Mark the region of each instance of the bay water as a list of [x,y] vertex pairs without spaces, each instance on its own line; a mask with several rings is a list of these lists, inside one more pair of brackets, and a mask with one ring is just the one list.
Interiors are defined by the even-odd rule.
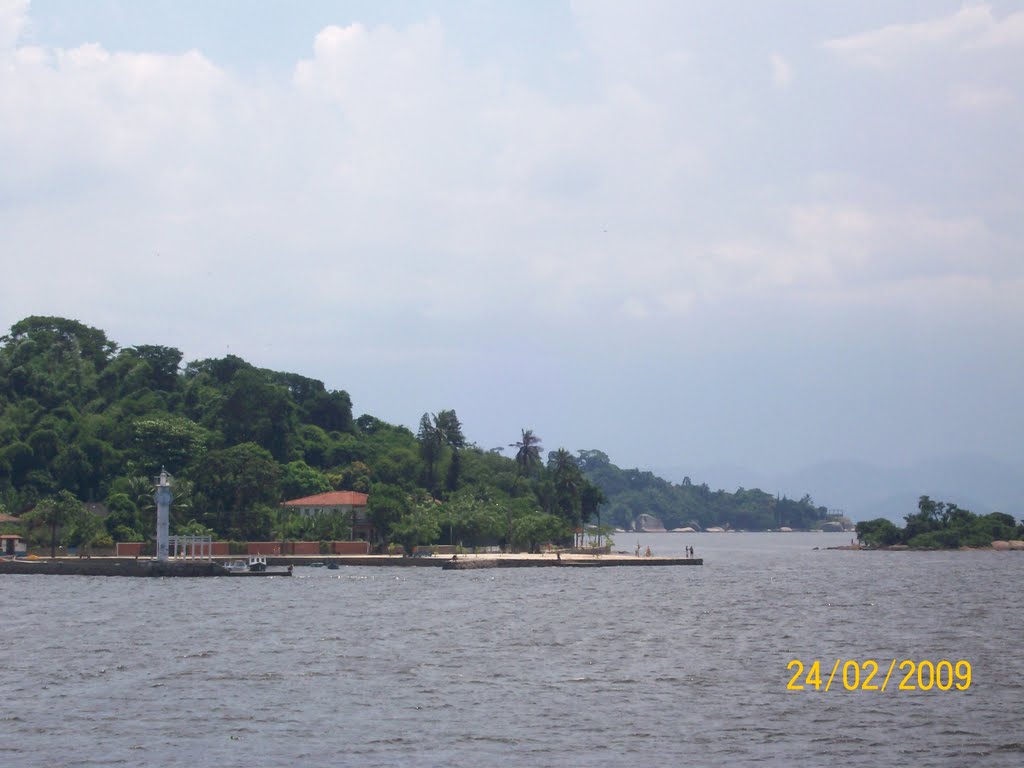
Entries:
[[[3,617],[0,623],[0,751],[5,766],[375,766],[381,765],[564,766],[677,765],[732,766],[1024,765],[1024,621],[1020,607],[1024,552],[868,552],[827,550],[850,541],[850,534],[668,534],[618,534],[615,549],[678,556],[690,544],[704,567],[502,569],[448,572],[435,568],[296,568],[293,578],[155,579],[0,575]],[[878,663],[877,686],[892,661],[969,661],[972,675],[968,690],[898,690],[905,673],[897,668],[884,691],[841,685],[844,663]],[[804,664],[803,690],[789,690],[795,660]],[[805,677],[819,659],[822,679],[818,691]],[[838,659],[840,672],[826,693],[824,684]]]

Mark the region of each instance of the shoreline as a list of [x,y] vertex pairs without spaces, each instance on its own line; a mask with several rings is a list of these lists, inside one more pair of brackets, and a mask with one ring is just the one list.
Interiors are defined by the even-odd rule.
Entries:
[[866,546],[858,544],[829,547],[823,548],[827,551],[862,551],[877,552],[881,551],[896,552],[989,552],[1024,551],[1024,540],[1012,540],[1010,541],[994,541],[990,546],[965,546],[945,548],[934,548],[912,547],[903,544],[877,547]]

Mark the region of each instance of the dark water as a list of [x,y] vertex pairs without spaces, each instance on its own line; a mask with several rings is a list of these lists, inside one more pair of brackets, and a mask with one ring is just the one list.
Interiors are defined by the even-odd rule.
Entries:
[[[731,766],[1024,765],[1024,694],[1020,597],[1024,553],[869,553],[812,550],[849,541],[849,535],[774,534],[620,535],[617,550],[651,545],[656,555],[679,553],[691,543],[708,563],[702,568],[524,569],[452,572],[429,569],[297,569],[296,578],[169,580],[0,575],[3,690],[0,700],[0,754],[4,765],[326,766],[419,765],[682,765]],[[826,679],[836,658],[879,661],[883,675],[891,659],[969,660],[974,674],[969,691],[897,691],[895,677],[886,691],[787,691],[789,661],[821,659]]]

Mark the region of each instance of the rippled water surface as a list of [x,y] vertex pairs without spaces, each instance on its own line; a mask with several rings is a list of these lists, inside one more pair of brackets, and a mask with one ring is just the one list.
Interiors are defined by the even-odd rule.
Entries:
[[[652,546],[655,554],[676,554],[691,543],[707,564],[699,568],[515,569],[451,572],[430,568],[297,569],[293,579],[148,579],[0,575],[3,602],[0,740],[5,765],[361,766],[407,764],[620,766],[624,764],[733,766],[1024,765],[1024,694],[1020,598],[1024,552],[884,553],[825,551],[825,547],[849,542],[849,534],[619,535],[618,549]],[[855,691],[787,691],[789,661],[821,659],[825,678],[836,659],[878,659],[883,672],[891,659],[970,660],[974,678],[968,691]]]

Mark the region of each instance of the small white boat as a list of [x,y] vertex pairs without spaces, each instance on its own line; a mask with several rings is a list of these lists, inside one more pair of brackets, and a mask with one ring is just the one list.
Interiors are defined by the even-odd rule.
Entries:
[[248,561],[241,560],[237,560],[224,564],[223,567],[231,573],[262,572],[267,570],[267,564],[266,557],[262,556],[250,556]]

